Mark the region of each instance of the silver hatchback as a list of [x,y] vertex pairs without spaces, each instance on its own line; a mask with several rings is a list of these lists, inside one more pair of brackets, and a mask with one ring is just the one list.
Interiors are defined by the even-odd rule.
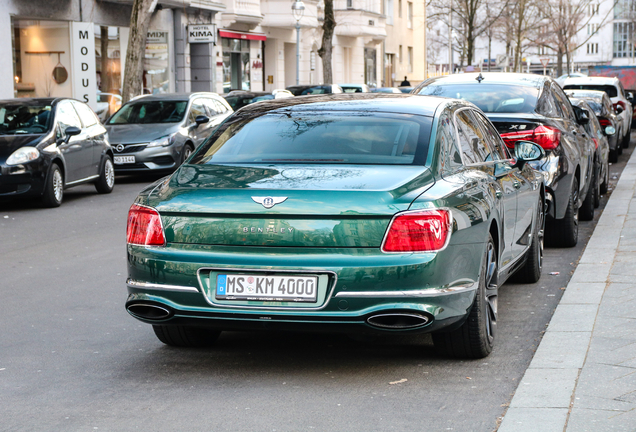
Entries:
[[201,92],[189,94],[165,94],[142,96],[129,101],[107,121],[106,126],[114,152],[115,172],[120,173],[131,173],[147,171],[174,171],[201,144],[222,121],[234,112],[223,98],[214,93]]

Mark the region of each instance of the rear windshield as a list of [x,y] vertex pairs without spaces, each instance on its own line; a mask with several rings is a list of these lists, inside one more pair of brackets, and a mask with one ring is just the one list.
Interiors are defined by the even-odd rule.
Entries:
[[242,163],[257,164],[372,164],[421,165],[425,164],[432,119],[428,117],[409,115],[338,113],[313,112],[309,113],[272,113],[249,118],[235,116],[218,128],[215,132],[201,147],[190,163],[198,164]]
[[146,124],[169,123],[177,123],[183,120],[186,110],[188,101],[140,101],[130,103],[125,105],[116,113],[112,116],[108,122],[109,125],[128,124]]
[[13,104],[0,104],[0,135],[37,134],[42,134],[48,131],[51,121],[51,105],[28,105],[12,103]]
[[432,84],[425,87],[420,90],[419,94],[424,95],[432,95],[460,99],[468,101],[476,105],[483,111],[487,113],[531,113],[535,111],[539,90],[537,87],[523,86],[476,83],[474,84]]
[[330,88],[325,86],[319,86],[307,89],[306,89],[301,92],[301,95],[312,95],[323,94],[327,94],[331,93]]
[[599,85],[585,84],[577,85],[573,84],[569,84],[563,87],[566,90],[574,89],[575,90],[591,90],[602,91],[608,94],[609,97],[617,97],[617,90],[615,86],[611,85]]

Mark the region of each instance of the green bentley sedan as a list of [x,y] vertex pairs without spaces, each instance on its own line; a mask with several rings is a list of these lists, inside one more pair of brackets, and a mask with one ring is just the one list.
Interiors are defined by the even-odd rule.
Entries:
[[222,330],[275,330],[408,334],[431,332],[435,346],[447,355],[460,358],[483,358],[492,351],[496,334],[498,289],[510,276],[527,283],[538,281],[542,267],[545,194],[543,180],[526,162],[539,159],[544,151],[534,143],[519,141],[511,156],[490,121],[472,104],[454,99],[398,94],[316,96],[277,100],[247,106],[226,119],[177,171],[143,190],[130,208],[127,227],[128,291],[126,309],[133,317],[151,325],[160,341],[171,346],[191,347],[212,345]]

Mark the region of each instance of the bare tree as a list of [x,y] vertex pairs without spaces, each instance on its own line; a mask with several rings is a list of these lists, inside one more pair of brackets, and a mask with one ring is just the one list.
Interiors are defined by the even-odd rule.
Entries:
[[323,66],[323,79],[325,83],[333,83],[332,55],[333,45],[333,37],[336,23],[333,5],[333,0],[324,0],[324,16],[322,41],[322,45],[318,51],[318,53],[322,60]]
[[134,0],[132,8],[130,23],[130,31],[126,56],[122,95],[122,102],[125,103],[133,97],[143,92],[143,63],[145,52],[146,38],[151,18],[158,0]]

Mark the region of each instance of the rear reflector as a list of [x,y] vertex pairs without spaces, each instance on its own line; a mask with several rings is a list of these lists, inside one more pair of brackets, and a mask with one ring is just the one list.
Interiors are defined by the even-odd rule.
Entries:
[[501,136],[508,148],[513,149],[515,142],[524,140],[525,141],[530,141],[534,142],[540,146],[545,150],[553,150],[560,144],[561,132],[556,128],[544,125],[541,125],[534,130],[514,132],[501,134]]
[[452,226],[452,218],[449,210],[439,209],[437,210],[425,210],[408,212],[396,215],[392,221],[387,231],[382,248],[382,252],[432,252],[442,250],[446,246],[451,234]]
[[130,209],[128,214],[127,231],[127,243],[130,244],[145,246],[165,246],[165,238],[160,217],[158,213],[155,209],[137,204],[133,204]]
[[598,120],[601,126],[605,127],[607,126],[611,126],[612,124],[611,120],[607,118],[601,117],[602,118],[598,118]]

